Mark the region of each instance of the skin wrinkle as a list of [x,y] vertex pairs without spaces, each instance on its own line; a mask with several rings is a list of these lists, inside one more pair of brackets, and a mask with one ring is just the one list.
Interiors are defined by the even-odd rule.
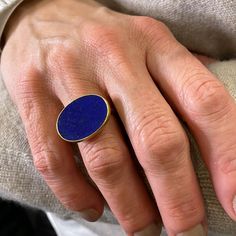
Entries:
[[[74,21],[87,21],[90,27],[86,37],[86,29],[76,29],[69,36],[72,40],[65,40],[71,47],[69,50],[59,54],[60,47],[49,41],[48,48],[42,47],[34,36],[26,38],[28,41],[21,40],[23,49],[27,44],[27,53],[34,56],[34,62],[42,60],[42,55],[40,51],[49,50],[54,46],[58,48],[50,61],[52,64],[58,60],[60,66],[54,66],[54,71],[44,75],[58,74],[67,72],[71,77],[71,81],[67,76],[59,78],[69,85],[63,86],[69,89],[63,93],[57,92],[57,100],[62,102],[65,106],[66,101],[69,97],[65,93],[76,95],[76,89],[72,89],[75,85],[78,89],[78,93],[83,91],[81,90],[82,83],[76,78],[76,74],[83,76],[88,76],[91,72],[82,74],[77,66],[78,62],[71,67],[72,62],[77,60],[86,65],[85,70],[92,70],[96,79],[101,77],[101,81],[96,81],[98,87],[92,89],[98,88],[99,92],[104,92],[104,96],[110,96],[127,131],[132,145],[136,137],[132,136],[133,130],[140,124],[132,124],[133,120],[131,116],[143,117],[144,114],[151,113],[154,109],[149,110],[153,105],[153,101],[160,104],[166,112],[167,116],[173,117],[176,133],[179,133],[178,140],[173,149],[181,149],[179,143],[182,143],[180,134],[182,130],[180,125],[173,111],[169,106],[165,99],[155,86],[154,79],[157,83],[158,76],[155,76],[160,67],[153,65],[148,66],[152,74],[152,78],[147,70],[145,61],[140,56],[144,55],[144,47],[137,48],[136,39],[130,40],[131,37],[129,27],[133,27],[126,18],[138,20],[141,28],[150,21],[154,24],[154,20],[145,17],[127,16],[110,11],[101,11],[99,15],[95,6],[90,8],[85,2],[81,5],[80,1],[70,1],[74,4],[71,10],[71,15],[69,1],[62,0],[57,3],[62,7],[65,2],[66,10],[61,12],[63,19],[70,19],[72,26]],[[188,148],[184,147],[184,153],[181,157],[184,170],[179,176],[181,180],[182,191],[174,187],[175,181],[168,177],[168,171],[156,178],[147,171],[146,173],[166,228],[172,235],[176,232],[181,232],[186,229],[192,227],[201,223],[204,217],[204,210],[202,198],[200,193],[195,174],[193,170]],[[119,185],[108,184],[110,180],[104,172],[99,178],[92,174],[93,179],[119,221],[128,234],[134,233],[139,229],[147,227],[152,222],[159,220],[158,209],[154,207],[143,184],[132,164],[131,159],[125,168],[117,168],[120,172]],[[72,198],[77,200],[78,209],[93,207],[101,213],[103,204],[102,199],[98,192],[88,186],[83,177],[76,174],[69,166],[73,167],[72,156],[69,152],[64,152],[64,157],[67,158],[68,168],[64,166],[68,175],[61,176],[59,175],[55,176],[60,184],[56,186],[48,183],[51,188],[62,202],[70,202],[71,197],[78,193],[78,198]],[[177,60],[180,64],[174,67],[175,60],[173,58],[175,54],[170,48],[169,43],[184,55],[187,52],[173,37],[164,24],[161,24],[162,29],[160,29],[160,23],[157,22],[157,32],[163,33],[165,30],[168,40],[168,46],[163,42],[153,43],[155,50],[147,52],[154,57],[153,53],[159,51],[154,56],[161,57],[163,53],[170,54],[165,58],[172,58],[172,60],[163,62],[162,77],[163,81],[166,81],[165,68],[172,68],[174,74],[174,70],[179,71],[183,62],[179,56]],[[156,144],[151,145],[154,139],[161,144],[160,135],[152,132],[158,130],[158,124],[154,122],[149,122],[150,128],[144,120],[143,128],[149,142],[142,147],[138,145],[134,146],[135,152],[141,165],[145,159],[155,162],[150,153],[140,154],[144,150],[150,147],[154,156],[158,152]],[[45,123],[36,122],[38,132],[41,132],[44,139],[50,139],[54,144],[55,152],[61,153],[66,147],[70,147],[66,143],[59,141],[59,137],[54,133],[48,132],[55,122],[56,118],[56,114],[50,114],[47,121],[45,118]],[[42,0],[46,5],[30,5],[34,10],[33,12],[29,11],[29,15],[36,16],[42,14],[42,17],[55,11],[51,2],[47,0]],[[11,43],[23,36],[19,33],[30,26],[24,20],[20,22],[20,18],[29,19],[27,15],[21,14],[17,22],[19,31],[12,31],[10,36],[11,40],[7,42],[6,47],[10,47]],[[186,205],[190,202],[198,206],[196,214],[191,217],[184,217]],[[104,76],[98,76],[98,71],[94,71],[94,68],[98,68],[98,65],[106,65],[105,71],[109,72],[107,76],[116,75],[118,76],[112,79],[104,79]],[[119,126],[111,126],[111,122],[107,124],[117,137],[117,145],[127,147],[119,135]],[[90,203],[82,202],[87,206],[82,206],[80,201],[78,189],[84,187]],[[161,204],[165,200],[167,200],[176,206],[175,213],[180,215],[177,221],[171,212],[171,204],[165,207]],[[190,70],[196,66],[196,61],[190,53],[185,56],[189,58],[189,64]],[[33,141],[35,137],[34,132],[28,131],[30,144],[33,150],[35,145]],[[102,148],[104,140],[102,140],[102,144],[98,142],[91,142],[91,145],[99,145],[96,148],[102,152],[101,156],[106,154]],[[57,37],[57,30],[59,24],[50,24],[50,33],[54,32]],[[146,36],[150,38],[150,42],[154,42],[159,39],[155,34],[151,33]],[[73,40],[73,37],[78,37],[81,35],[87,38],[88,42]],[[172,199],[168,191],[168,187],[173,191],[172,195],[179,194],[181,198]],[[89,57],[78,54],[77,47],[83,52],[90,50]],[[141,202],[144,206],[143,210],[143,214],[139,214],[137,207]],[[70,193],[65,201],[65,196],[68,190],[68,186],[63,184],[71,182]],[[35,56],[33,52],[35,44],[39,47],[39,53]],[[164,136],[169,143],[170,152],[172,143],[169,136]],[[225,209],[229,211],[229,204],[232,209],[232,201],[227,205],[223,202]],[[79,17],[74,17],[74,12],[82,10],[86,10],[77,16]],[[127,215],[127,203],[129,203],[129,215],[128,220],[125,220]],[[131,184],[135,195],[131,196],[129,192]],[[59,110],[58,103],[52,103],[52,106]],[[90,13],[94,15],[93,21],[85,15],[90,15]],[[153,121],[156,114],[152,114],[148,120]],[[23,56],[17,63],[24,63],[25,58]],[[5,65],[10,65],[15,61],[8,60]],[[185,193],[188,191],[195,193],[190,196]],[[164,170],[166,164],[163,161],[161,164]],[[8,78],[5,81],[10,84],[12,80]],[[86,163],[86,153],[84,153],[83,158]],[[93,47],[85,46],[89,42]],[[173,89],[174,93],[179,89],[177,87]],[[177,170],[180,163],[175,163]],[[105,181],[107,188],[102,188]],[[3,56],[11,58],[7,53]],[[182,177],[183,172],[188,179]],[[204,72],[204,66],[199,66]],[[227,201],[232,198],[227,195]],[[72,53],[74,47],[75,49],[75,55]],[[162,196],[158,193],[162,189]],[[218,148],[217,141],[214,145]],[[59,15],[55,14],[51,15],[55,17]],[[71,33],[65,30],[65,34]],[[123,35],[122,39],[117,35]],[[95,60],[91,60],[93,54]],[[55,82],[54,88],[58,88]],[[215,139],[209,137],[210,141]],[[43,37],[40,34],[36,37]],[[114,93],[117,97],[114,100]],[[45,104],[41,107],[48,107]],[[31,22],[32,26],[36,22]],[[42,68],[47,70],[47,66]],[[187,108],[183,106],[183,111]],[[126,112],[128,108],[131,112]],[[126,158],[130,158],[128,153]],[[136,49],[139,53],[135,54]],[[170,92],[167,88],[166,93]],[[80,148],[83,153],[83,147]],[[63,194],[60,192],[63,188]],[[93,53],[91,49],[95,49]],[[115,83],[119,85],[111,85]],[[160,149],[164,147],[162,144]],[[48,158],[52,158],[49,154]],[[23,119],[23,122],[28,122]],[[93,31],[90,30],[94,27]],[[10,75],[14,78],[13,74]]]

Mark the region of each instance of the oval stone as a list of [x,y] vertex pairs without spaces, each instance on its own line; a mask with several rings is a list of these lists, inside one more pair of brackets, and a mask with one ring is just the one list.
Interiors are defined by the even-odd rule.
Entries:
[[98,95],[87,95],[79,98],[75,100],[65,107],[59,115],[57,122],[57,130],[62,139],[71,142],[79,142],[94,136],[105,124],[109,116],[110,111],[109,106],[106,100],[102,97]]

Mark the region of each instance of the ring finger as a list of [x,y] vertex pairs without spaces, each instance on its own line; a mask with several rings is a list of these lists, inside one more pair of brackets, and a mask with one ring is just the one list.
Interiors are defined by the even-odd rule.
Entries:
[[[133,163],[127,146],[126,145],[115,117],[111,115],[110,119],[101,132],[96,136],[88,140],[85,140],[78,145],[86,167],[90,176],[98,187],[108,203],[112,211],[116,216],[118,220],[128,234],[144,236],[159,235],[160,233],[160,221],[157,207],[155,205],[148,194],[145,186],[138,174]],[[99,89],[93,83],[89,84],[88,80],[81,80],[77,78],[73,78],[75,74],[79,76],[79,73],[72,73],[71,71],[67,71],[67,84],[60,86],[60,94],[58,94],[62,102],[66,105],[76,98],[86,94],[93,94],[104,95],[104,93]],[[69,73],[72,77],[68,76]]]

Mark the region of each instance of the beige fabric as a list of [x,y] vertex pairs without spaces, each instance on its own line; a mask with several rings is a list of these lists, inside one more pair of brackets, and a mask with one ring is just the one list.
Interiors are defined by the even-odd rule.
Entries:
[[[164,21],[172,30],[180,41],[190,49],[202,53],[223,58],[234,57],[236,53],[236,0],[157,0],[100,0],[121,11],[129,12],[142,15],[149,15]],[[72,217],[79,220],[79,214],[68,211],[58,202],[35,169],[33,165],[32,158],[25,134],[23,125],[14,106],[11,101],[7,92],[1,80],[0,81],[0,170],[0,195],[4,198],[15,200],[31,206],[54,212],[64,217]],[[196,166],[196,170],[203,191],[207,209],[210,229],[223,233],[231,235],[236,235],[236,223],[230,220],[219,205],[216,199],[206,170],[203,164],[200,160],[197,147],[193,142],[191,148],[193,160]],[[230,61],[212,64],[210,68],[225,85],[236,100],[236,61]],[[115,219],[112,217],[110,212],[106,210],[104,215],[101,221],[115,223]],[[4,1],[0,0],[0,20],[4,11],[8,16],[7,3],[2,9],[1,7]],[[18,0],[7,2],[20,2]],[[0,21],[0,26],[4,23]]]
[[[7,22],[7,21],[16,8],[23,0],[0,0],[0,39],[5,26]],[[1,48],[0,51],[1,53]]]

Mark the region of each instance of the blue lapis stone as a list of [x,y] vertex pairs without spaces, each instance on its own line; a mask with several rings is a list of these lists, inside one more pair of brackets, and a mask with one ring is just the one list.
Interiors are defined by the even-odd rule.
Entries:
[[86,95],[75,100],[66,106],[60,114],[57,121],[57,130],[60,136],[65,140],[71,142],[79,142],[95,135],[103,126],[106,122],[108,118],[109,114],[109,106],[106,100],[100,96],[96,95]]

